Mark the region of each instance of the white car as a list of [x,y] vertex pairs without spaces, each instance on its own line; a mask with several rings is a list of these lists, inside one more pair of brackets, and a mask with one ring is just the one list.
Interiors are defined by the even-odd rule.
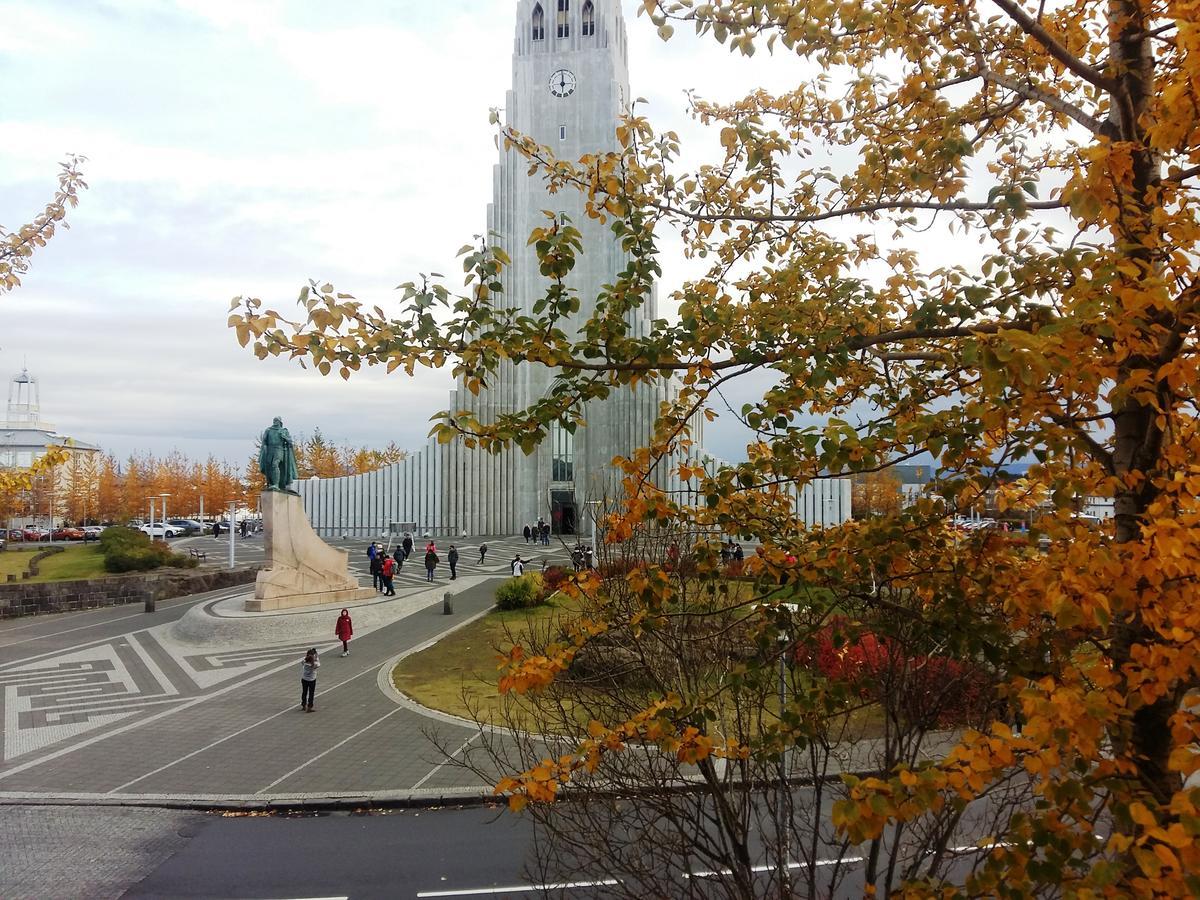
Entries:
[[184,529],[178,526],[168,523],[156,522],[152,524],[143,524],[138,529],[152,538],[171,538],[184,534]]

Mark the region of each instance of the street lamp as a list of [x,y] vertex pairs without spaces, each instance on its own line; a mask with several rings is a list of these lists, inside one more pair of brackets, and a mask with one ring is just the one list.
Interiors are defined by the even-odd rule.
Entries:
[[149,499],[149,527],[150,537],[153,538],[155,516],[154,515],[156,497],[151,496]]
[[160,496],[162,500],[161,509],[161,518],[165,529],[167,518],[167,498],[172,495],[168,493],[161,493]]

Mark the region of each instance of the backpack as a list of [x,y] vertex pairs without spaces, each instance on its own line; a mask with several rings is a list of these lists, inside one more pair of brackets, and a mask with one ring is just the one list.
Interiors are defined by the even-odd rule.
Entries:
[[395,564],[393,559],[389,558],[383,562],[382,571],[383,575],[390,577],[394,574]]

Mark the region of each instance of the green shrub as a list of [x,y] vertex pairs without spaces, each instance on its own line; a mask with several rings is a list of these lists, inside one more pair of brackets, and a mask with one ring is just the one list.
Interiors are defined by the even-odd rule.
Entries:
[[153,541],[141,531],[129,528],[110,528],[103,532],[100,539],[100,546],[106,571],[116,573],[154,570],[163,566],[190,568],[197,564],[197,560],[186,555],[174,553],[165,543]]
[[541,574],[534,572],[511,578],[500,585],[496,592],[496,600],[498,608],[502,610],[509,610],[533,607],[543,601],[545,590]]

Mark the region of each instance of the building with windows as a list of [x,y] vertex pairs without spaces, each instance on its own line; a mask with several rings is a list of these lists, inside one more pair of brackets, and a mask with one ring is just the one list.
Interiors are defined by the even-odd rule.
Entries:
[[[53,446],[66,446],[70,455],[68,461],[43,475],[35,490],[19,504],[19,513],[33,522],[48,524],[60,518],[55,509],[55,501],[71,490],[80,472],[90,471],[100,450],[97,446],[59,434],[52,425],[42,418],[38,380],[24,368],[10,380],[5,422],[0,432],[0,468],[29,468]],[[65,507],[60,503],[57,508],[60,514]]]
[[[678,391],[676,384],[660,382],[618,392],[603,401],[591,401],[582,412],[586,424],[572,431],[554,424],[547,439],[529,456],[516,449],[496,454],[473,451],[457,441],[443,446],[432,442],[403,461],[375,472],[346,478],[305,480],[298,487],[314,527],[327,534],[380,534],[396,523],[417,523],[419,530],[445,534],[511,534],[543,517],[557,533],[587,532],[583,518],[597,501],[620,495],[619,479],[610,462],[648,444],[661,404]],[[518,0],[511,83],[505,102],[505,124],[568,159],[618,150],[615,131],[629,101],[628,47],[620,0]],[[550,194],[541,179],[528,175],[528,162],[503,147],[493,171],[493,195],[486,214],[489,238],[512,259],[502,278],[506,302],[528,314],[549,287],[527,238],[533,229],[547,225],[545,210],[567,216],[583,236],[583,250],[566,282],[582,306],[570,324],[580,328],[593,311],[588,305],[628,265],[629,257],[607,226],[587,217],[582,194],[568,190]],[[547,394],[556,375],[551,368],[528,364],[502,367],[486,391],[475,397],[460,384],[451,393],[449,408],[488,423],[501,413],[523,409]],[[656,296],[626,315],[630,328],[645,334],[658,314]],[[678,491],[684,486],[663,467],[659,487]],[[692,437],[698,444],[703,436],[697,422]]]

